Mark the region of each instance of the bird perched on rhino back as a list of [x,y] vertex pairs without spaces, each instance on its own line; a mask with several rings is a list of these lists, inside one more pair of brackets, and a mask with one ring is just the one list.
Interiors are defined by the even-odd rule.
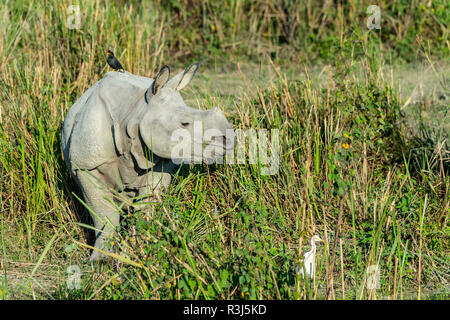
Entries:
[[107,53],[107,61],[108,65],[116,71],[122,71],[123,73],[123,68],[121,64],[118,60],[114,55],[114,53],[110,50],[108,50]]

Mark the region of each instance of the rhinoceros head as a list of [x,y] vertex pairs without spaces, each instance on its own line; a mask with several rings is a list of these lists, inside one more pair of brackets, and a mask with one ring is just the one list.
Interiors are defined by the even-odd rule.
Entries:
[[[147,90],[140,104],[139,118],[135,118],[140,138],[155,155],[162,158],[171,159],[175,162],[182,162],[203,161],[209,163],[221,160],[224,154],[233,150],[234,146],[234,140],[232,128],[221,110],[217,108],[204,111],[188,107],[180,95],[179,91],[187,86],[194,76],[200,64],[194,63],[169,80],[170,71],[168,66],[162,67],[152,84]],[[135,154],[135,158],[140,156]]]

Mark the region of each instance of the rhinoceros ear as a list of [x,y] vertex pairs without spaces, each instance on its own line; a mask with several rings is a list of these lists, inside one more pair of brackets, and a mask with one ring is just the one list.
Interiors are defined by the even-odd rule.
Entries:
[[170,70],[168,66],[164,65],[160,70],[158,74],[152,84],[150,88],[153,95],[157,94],[162,87],[166,84],[170,76]]
[[190,82],[194,76],[199,67],[199,62],[192,64],[188,67],[182,72],[181,72],[175,76],[167,82],[166,87],[169,87],[175,90],[180,90],[187,86]]

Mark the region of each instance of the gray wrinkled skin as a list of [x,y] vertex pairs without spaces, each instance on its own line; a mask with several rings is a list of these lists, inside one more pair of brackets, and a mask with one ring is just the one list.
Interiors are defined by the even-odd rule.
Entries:
[[[119,213],[110,202],[114,198],[111,190],[130,196],[150,196],[169,185],[171,178],[170,174],[177,167],[171,160],[172,150],[177,143],[170,138],[176,129],[186,129],[193,136],[193,121],[201,121],[204,130],[217,129],[221,134],[209,138],[209,141],[197,141],[193,139],[193,144],[220,146],[224,154],[233,149],[235,141],[225,138],[226,130],[232,128],[219,108],[203,111],[187,107],[178,91],[184,88],[192,79],[198,68],[197,62],[169,80],[170,72],[168,67],[163,67],[155,79],[138,76],[128,73],[108,72],[105,77],[88,89],[73,105],[65,118],[62,131],[62,148],[65,161],[72,175],[80,187],[85,203],[95,214],[91,214],[96,230],[96,238],[95,247],[107,251],[106,243],[113,233],[113,229],[119,225]],[[89,260],[95,261],[103,257],[101,253],[94,250]],[[192,147],[192,156],[198,158],[203,154],[193,154],[198,148]]]

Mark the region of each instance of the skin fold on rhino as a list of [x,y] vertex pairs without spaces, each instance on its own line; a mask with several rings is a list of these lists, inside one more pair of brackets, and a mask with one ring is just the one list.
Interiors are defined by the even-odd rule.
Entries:
[[[202,136],[201,141],[194,139],[188,140],[191,146],[188,160],[202,158],[205,154],[195,154],[204,149],[194,147],[209,145],[214,147],[216,151],[214,157],[218,158],[234,149],[234,141],[226,133],[233,129],[219,108],[203,111],[186,106],[179,91],[188,85],[198,69],[198,63],[194,63],[169,80],[171,70],[165,65],[154,79],[134,75],[128,72],[109,72],[82,95],[70,109],[65,118],[62,130],[62,148],[64,159],[69,170],[81,189],[84,201],[90,210],[96,233],[95,247],[105,251],[110,247],[106,244],[119,226],[120,214],[111,202],[114,191],[129,196],[149,197],[170,184],[171,174],[177,167],[172,158],[174,148],[179,147],[179,141],[173,138],[174,133],[180,130],[194,137],[195,125],[200,123],[203,130],[212,130],[215,134]],[[94,261],[105,257],[98,251],[94,249],[89,260]]]

